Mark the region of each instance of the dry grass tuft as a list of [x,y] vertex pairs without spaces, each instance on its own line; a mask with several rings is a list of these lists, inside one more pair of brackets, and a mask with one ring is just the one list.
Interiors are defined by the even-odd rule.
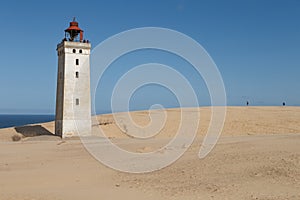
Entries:
[[21,136],[17,135],[13,135],[12,137],[12,141],[16,142],[14,141],[20,141],[21,140]]

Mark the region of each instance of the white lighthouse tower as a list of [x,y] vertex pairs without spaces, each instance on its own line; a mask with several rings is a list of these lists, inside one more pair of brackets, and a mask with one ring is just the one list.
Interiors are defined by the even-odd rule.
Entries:
[[89,135],[91,131],[91,108],[90,85],[90,53],[91,45],[88,40],[83,40],[83,31],[78,26],[78,22],[74,20],[70,23],[70,27],[65,30],[65,37],[62,42],[57,45],[58,63],[57,89],[56,102],[55,134],[64,138],[79,135]]

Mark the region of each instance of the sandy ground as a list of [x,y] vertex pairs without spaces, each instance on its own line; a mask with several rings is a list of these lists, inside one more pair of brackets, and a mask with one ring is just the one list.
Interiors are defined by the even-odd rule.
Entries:
[[[49,135],[53,132],[53,122],[16,128],[0,129],[0,199],[46,199],[139,199],[241,199],[280,200],[284,199],[300,200],[300,107],[229,107],[222,135],[217,145],[209,155],[203,159],[197,158],[200,146],[210,121],[210,108],[200,108],[201,120],[196,139],[193,144],[181,158],[171,165],[161,170],[143,174],[133,174],[116,171],[105,166],[92,157],[85,149],[78,138],[62,140],[58,137]],[[168,117],[164,128],[154,137],[148,140],[133,140],[124,133],[130,134],[131,126],[125,123],[119,129],[111,115],[103,115],[98,118],[101,127],[113,142],[123,148],[131,151],[141,153],[154,150],[166,144],[174,135],[178,127],[180,117],[178,109],[170,109],[167,113]],[[149,121],[148,113],[144,111],[132,112],[132,117],[138,125],[146,125]],[[17,142],[13,142],[11,138],[14,135],[19,135],[24,138]],[[27,136],[42,135],[33,137],[23,137]]]

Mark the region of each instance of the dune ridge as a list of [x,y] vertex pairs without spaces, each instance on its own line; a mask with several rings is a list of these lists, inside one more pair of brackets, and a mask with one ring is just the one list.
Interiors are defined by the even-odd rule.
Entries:
[[[223,130],[221,134],[225,136],[230,135],[232,136],[239,135],[277,134],[300,133],[300,107],[288,107],[290,106],[282,107],[254,107],[251,106],[247,107],[227,107],[227,112]],[[108,138],[130,138],[124,131],[124,129],[130,129],[130,124],[121,122],[118,126],[112,114],[105,114],[103,115],[99,115],[93,118],[94,129],[93,134],[97,135],[97,130],[94,126],[100,126]],[[45,123],[23,126],[23,133],[16,129],[22,129],[22,127],[15,128],[15,127],[0,129],[0,141],[11,141],[11,137],[16,134],[24,138],[30,135],[30,129],[33,136],[42,135],[49,135],[54,133],[54,121]],[[166,109],[167,119],[162,130],[154,137],[158,138],[169,138],[173,137],[177,130],[180,122],[180,108],[174,108],[172,109]],[[189,110],[192,112],[200,112],[200,122],[197,133],[198,136],[202,136],[206,134],[210,122],[211,114],[211,107],[201,107],[199,108],[183,108]],[[145,126],[150,123],[149,112],[147,111],[135,111],[130,113],[131,117],[136,125]],[[116,116],[123,114],[121,113],[115,113]],[[157,110],[154,112],[161,112],[163,111]],[[125,130],[129,132],[131,130]]]

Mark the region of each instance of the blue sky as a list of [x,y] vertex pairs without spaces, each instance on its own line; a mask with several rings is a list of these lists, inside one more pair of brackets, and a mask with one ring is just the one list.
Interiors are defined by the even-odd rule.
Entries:
[[[228,105],[244,105],[248,99],[251,105],[279,105],[284,101],[289,105],[300,105],[300,1],[295,0],[281,1],[254,0],[198,1],[179,0],[151,1],[26,1],[12,1],[2,2],[0,9],[1,44],[0,53],[1,62],[0,85],[0,113],[54,113],[55,109],[56,78],[57,66],[56,46],[64,36],[64,29],[68,27],[69,22],[75,15],[80,26],[85,32],[85,38],[89,39],[94,47],[109,37],[120,32],[134,28],[151,26],[169,28],[183,33],[191,37],[202,45],[214,60],[222,75],[226,89]],[[201,105],[209,105],[209,96],[201,77],[194,75],[194,70],[180,59],[162,52],[148,50],[131,55],[126,58],[120,58],[107,72],[104,85],[100,85],[96,100],[97,109],[101,112],[109,112],[111,90],[116,80],[134,64],[138,64],[156,61],[169,64],[188,77],[196,91]],[[146,109],[152,104],[160,103],[166,107],[179,106],[173,94],[165,88],[154,85],[149,85],[141,88],[134,94],[130,104],[131,109]]]

